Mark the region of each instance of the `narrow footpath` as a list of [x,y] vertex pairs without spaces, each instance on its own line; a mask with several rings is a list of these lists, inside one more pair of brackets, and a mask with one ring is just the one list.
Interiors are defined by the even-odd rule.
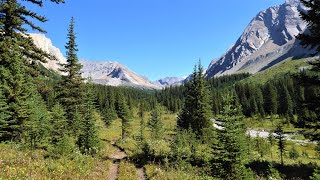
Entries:
[[[125,160],[127,160],[127,156],[128,157],[124,150],[120,148],[120,147],[115,144],[115,142],[110,142],[111,144],[116,150],[114,153],[107,157],[108,159],[112,160],[112,164],[110,167],[108,175],[108,180],[116,180],[118,179],[119,169],[119,165],[120,161]],[[136,168],[137,176],[138,176],[137,180],[146,180],[146,177],[145,172],[143,167],[141,168]]]

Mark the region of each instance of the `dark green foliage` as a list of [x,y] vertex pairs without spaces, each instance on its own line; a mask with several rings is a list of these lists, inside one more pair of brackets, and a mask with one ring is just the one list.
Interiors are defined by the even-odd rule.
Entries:
[[62,106],[58,103],[52,109],[52,110],[51,114],[52,118],[50,123],[52,126],[51,136],[52,144],[55,144],[61,141],[62,137],[63,139],[65,135],[68,135],[67,126],[68,126],[66,117],[65,116],[65,112]]
[[128,132],[128,128],[130,120],[130,117],[129,110],[128,106],[126,102],[122,97],[123,96],[119,94],[117,97],[116,106],[116,111],[118,116],[121,120],[122,124],[122,139],[123,139],[127,136]]
[[224,107],[222,112],[222,116],[224,123],[223,125],[224,129],[220,131],[219,135],[219,139],[221,144],[221,151],[219,154],[221,166],[223,172],[221,174],[222,178],[227,179],[244,179],[246,175],[246,171],[245,164],[247,161],[247,151],[246,149],[247,145],[245,132],[246,132],[242,119],[243,115],[242,114],[241,107],[235,103],[234,97],[230,96],[225,97]]
[[94,100],[97,99],[94,97],[93,90],[93,86],[91,80],[89,79],[87,84],[86,85],[86,90],[84,102],[84,111],[83,120],[81,123],[81,132],[79,136],[78,141],[77,143],[81,151],[81,152],[92,155],[95,155],[98,151],[100,147],[100,140],[99,140],[97,128],[95,123],[97,118],[94,113],[95,109],[95,104]]
[[284,136],[283,125],[284,124],[278,124],[275,132],[277,136],[276,137],[278,141],[278,149],[280,153],[281,164],[283,167],[284,162],[283,164],[283,158],[286,146],[286,141]]
[[203,67],[199,64],[195,69],[193,73],[192,78],[186,85],[185,94],[185,102],[182,111],[179,115],[177,124],[180,129],[187,129],[190,127],[197,135],[201,135],[203,129],[206,128],[212,127],[212,123],[210,119],[211,112],[209,104],[209,94],[206,83],[204,79],[203,71]]
[[7,127],[4,127],[7,135],[3,140],[21,140],[22,126],[28,118],[30,111],[28,108],[27,101],[30,95],[32,87],[30,83],[30,78],[26,73],[26,68],[25,64],[21,60],[23,55],[19,50],[19,46],[17,40],[13,38],[9,37],[1,37],[0,44],[0,82],[2,90],[2,93],[5,98],[6,103],[9,107],[8,111],[10,112],[11,116],[10,121]]
[[52,118],[46,108],[46,106],[40,96],[36,95],[35,95],[28,100],[28,105],[30,110],[30,114],[28,118],[23,126],[23,139],[26,144],[32,149],[39,148],[47,148],[51,140],[51,133],[52,129],[51,118]]
[[270,151],[270,146],[267,141],[263,138],[259,137],[259,134],[258,137],[254,139],[255,141],[255,146],[256,150],[259,154],[262,159],[266,154],[268,154]]
[[58,85],[58,98],[61,104],[65,107],[68,124],[71,129],[75,129],[73,121],[75,118],[75,112],[82,112],[82,108],[81,104],[83,104],[84,90],[84,85],[82,76],[80,71],[82,66],[78,60],[76,53],[78,51],[76,42],[74,41],[76,40],[74,28],[74,20],[72,17],[68,31],[68,41],[66,46],[67,52],[67,63],[62,65],[61,71],[67,74],[66,76],[62,76],[62,78]]
[[148,124],[151,131],[151,135],[152,139],[157,140],[162,139],[163,133],[163,123],[162,123],[160,111],[158,106],[156,106],[156,108],[152,111],[151,115],[151,119],[150,119]]
[[[306,134],[306,135],[314,140],[320,141],[320,108],[319,104],[320,98],[320,80],[319,76],[320,68],[320,59],[318,56],[315,60],[308,62],[312,65],[312,69],[301,73],[298,77],[299,82],[307,87],[305,94],[307,98],[302,100],[302,110],[300,114],[300,118],[304,119],[306,123],[306,127],[310,129]],[[316,53],[313,55],[319,54],[320,50],[320,23],[319,18],[320,2],[317,0],[300,0],[308,9],[307,11],[300,11],[300,15],[303,20],[307,23],[307,31],[298,35],[297,38],[300,40],[303,47],[316,50]]]
[[277,114],[278,110],[278,104],[277,97],[278,97],[276,88],[270,83],[267,83],[264,88],[264,102],[265,112],[272,115],[273,114]]
[[2,88],[0,88],[0,141],[11,139],[9,138],[12,137],[11,131],[10,127],[12,123],[15,124],[12,121],[11,113],[9,110],[9,105],[7,104],[7,100],[3,94],[2,92]]
[[276,139],[273,134],[273,133],[270,132],[268,136],[268,141],[270,145],[270,150],[271,148],[270,152],[271,154],[271,158],[273,158],[272,148],[276,143]]
[[[56,59],[50,55],[51,54],[46,53],[39,48],[35,46],[32,39],[27,35],[27,31],[26,27],[30,27],[31,29],[36,30],[40,32],[46,32],[42,28],[34,24],[33,20],[41,22],[45,22],[48,20],[43,16],[37,14],[37,13],[27,9],[26,6],[21,5],[17,0],[1,0],[0,17],[0,21],[2,25],[0,27],[1,35],[0,33],[1,42],[5,36],[6,37],[15,38],[19,47],[19,52],[23,54],[23,56],[21,59],[25,65],[29,65],[29,61],[38,61],[45,62],[47,58],[50,59]],[[42,0],[25,0],[25,1],[40,7],[44,6]],[[51,2],[59,3],[64,2],[63,0],[51,0]]]
[[195,146],[197,139],[196,141],[196,136],[191,129],[187,130],[184,130],[178,131],[176,136],[174,146],[172,147],[174,156],[177,163],[180,163],[184,161],[186,162],[190,162],[192,160],[193,152],[194,152],[193,149]]
[[311,49],[315,48],[319,53],[320,49],[320,20],[319,22],[320,16],[319,12],[320,10],[320,2],[317,0],[301,0],[304,6],[305,6],[309,9],[306,11],[300,11],[300,15],[303,20],[307,23],[307,31],[302,33],[297,36],[297,39],[299,39],[301,44],[305,47],[307,47]]
[[295,147],[294,145],[289,151],[289,158],[295,160],[300,157],[300,155],[296,148]]
[[140,124],[140,128],[139,141],[142,142],[144,141],[144,135],[145,125],[144,118],[145,114],[144,109],[142,101],[139,106],[139,112]]

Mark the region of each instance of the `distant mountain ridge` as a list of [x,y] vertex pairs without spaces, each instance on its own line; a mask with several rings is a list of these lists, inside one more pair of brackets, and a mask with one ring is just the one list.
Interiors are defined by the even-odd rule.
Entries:
[[160,79],[156,81],[155,80],[155,84],[156,84],[163,87],[170,86],[178,86],[183,84],[185,79],[186,78],[174,77],[167,77],[165,78]]
[[129,86],[142,88],[153,89],[159,89],[160,87],[154,84],[146,78],[130,70],[130,69],[123,65],[117,62],[108,61],[106,62],[98,62],[82,60],[80,61],[83,66],[82,70],[83,74],[83,77],[88,78],[86,77],[91,77],[95,83],[114,86]]
[[217,76],[242,72],[256,73],[264,70],[290,57],[295,57],[299,58],[308,56],[311,53],[302,48],[295,36],[306,29],[306,23],[300,18],[298,10],[305,10],[305,8],[299,0],[287,0],[283,5],[271,7],[266,10],[262,11],[255,16],[235,44],[221,57],[216,61],[212,61],[206,72],[206,76],[209,77]]
[[[150,81],[146,78],[132,71],[128,68],[120,63],[108,61],[109,62],[99,62],[87,61],[83,60],[79,62],[82,63],[83,67],[82,69],[83,77],[86,78],[90,76],[95,83],[114,86],[128,86],[146,89],[160,89],[161,87]],[[42,34],[30,34],[30,37],[33,39],[36,46],[56,57],[58,61],[50,60],[46,63],[42,63],[44,67],[48,69],[53,70],[60,74],[62,73],[58,70],[62,67],[58,64],[65,64],[67,61],[59,49],[52,44],[51,40]]]

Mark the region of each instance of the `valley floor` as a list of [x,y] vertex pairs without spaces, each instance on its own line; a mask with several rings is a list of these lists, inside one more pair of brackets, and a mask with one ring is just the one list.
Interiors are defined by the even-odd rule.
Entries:
[[[131,123],[128,137],[124,140],[120,141],[121,133],[121,124],[120,120],[114,120],[110,126],[106,127],[103,122],[96,122],[100,128],[100,139],[102,140],[103,148],[97,157],[82,155],[78,153],[65,157],[54,159],[47,157],[47,152],[43,150],[36,150],[32,151],[16,144],[0,144],[0,179],[107,179],[131,180],[158,179],[216,179],[208,176],[195,167],[186,166],[176,167],[171,164],[160,164],[152,162],[147,162],[143,163],[136,161],[137,152],[141,151],[137,137],[139,131],[140,123],[139,118],[134,117]],[[260,152],[255,146],[258,142],[253,137],[251,151],[252,156],[248,165],[256,174],[256,178],[264,179],[263,174],[267,165],[272,164],[280,172],[282,177],[286,177],[286,179],[309,179],[315,168],[320,166],[319,158],[315,151],[315,144],[311,143],[304,144],[293,141],[288,141],[285,156],[285,163],[284,167],[280,167],[279,155],[276,146],[269,147],[262,143],[261,146],[270,150]],[[164,139],[170,141],[174,132],[176,121],[176,114],[163,113],[163,120],[166,134]],[[299,155],[294,159],[289,156],[293,146]],[[149,138],[149,131],[147,127],[145,131],[145,139]],[[145,121],[149,119],[150,115],[148,114]]]

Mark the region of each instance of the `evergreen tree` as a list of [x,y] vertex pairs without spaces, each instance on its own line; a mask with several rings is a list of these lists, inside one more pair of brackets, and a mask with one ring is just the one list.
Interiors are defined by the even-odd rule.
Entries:
[[129,110],[127,104],[121,95],[118,95],[118,99],[116,103],[116,109],[118,117],[121,119],[122,123],[122,139],[123,139],[127,136],[128,132],[129,122],[130,121],[129,114]]
[[93,86],[91,80],[92,79],[89,79],[87,84],[86,85],[86,90],[84,102],[84,114],[83,121],[81,125],[81,132],[78,140],[78,144],[80,149],[83,153],[86,153],[91,155],[95,155],[98,151],[100,147],[100,142],[96,125],[96,119],[94,111],[95,111],[95,99],[93,90]]
[[30,114],[28,118],[23,126],[23,133],[24,137],[23,139],[26,144],[32,149],[39,148],[46,148],[48,147],[51,140],[50,132],[52,131],[51,117],[48,111],[47,112],[46,106],[44,102],[41,98],[40,95],[33,95],[27,102],[30,110]]
[[272,132],[271,131],[268,135],[268,141],[270,145],[271,158],[273,159],[272,147],[275,145],[276,141],[276,140]]
[[[24,61],[25,65],[29,65],[31,61],[39,61],[44,62],[48,59],[56,59],[50,55],[51,54],[46,53],[39,48],[35,46],[32,39],[27,35],[27,28],[25,27],[30,27],[31,29],[36,30],[40,32],[45,33],[45,31],[41,27],[34,24],[33,20],[41,22],[45,22],[48,20],[43,16],[37,14],[37,13],[27,9],[26,6],[21,5],[17,0],[1,0],[0,17],[0,21],[2,24],[0,27],[0,37],[1,41],[6,37],[13,38],[17,40],[17,45],[19,46],[18,51],[24,55],[20,59]],[[43,7],[43,0],[23,0],[39,7]],[[49,0],[52,2],[57,3],[63,3],[65,0]]]
[[[320,20],[319,22],[320,16],[319,12],[320,10],[320,2],[317,0],[301,0],[304,6],[305,6],[309,9],[307,11],[301,10],[300,11],[300,15],[303,20],[307,23],[307,27],[308,31],[299,34],[297,37],[302,45],[307,48],[307,47],[311,49],[316,48],[317,52],[320,52]],[[316,63],[318,68],[320,68],[320,64],[319,59]]]
[[277,114],[278,104],[277,97],[277,91],[276,89],[271,83],[267,83],[264,89],[264,101],[265,111],[269,114],[273,115]]
[[27,105],[27,101],[33,88],[30,82],[30,78],[26,73],[26,65],[20,60],[23,58],[23,54],[19,50],[19,45],[17,39],[6,36],[1,38],[0,43],[0,82],[2,90],[3,95],[5,98],[6,103],[9,107],[8,111],[10,112],[11,116],[10,121],[7,127],[0,127],[2,130],[6,131],[7,136],[2,140],[21,140],[22,130],[22,126],[27,119],[30,113],[31,113]]
[[178,127],[181,129],[189,129],[189,127],[199,136],[204,128],[208,128],[212,127],[212,123],[210,119],[210,110],[208,92],[206,82],[204,78],[204,72],[203,68],[199,62],[198,68],[196,66],[192,75],[192,79],[186,84],[185,97],[185,102],[182,111],[179,115],[178,120]]
[[144,113],[144,106],[142,102],[141,102],[139,106],[139,110],[140,126],[140,136],[139,138],[140,142],[143,142],[144,138],[144,131],[145,127],[144,116],[145,111]]
[[52,128],[51,136],[52,140],[52,144],[55,144],[62,140],[65,134],[68,134],[67,129],[68,123],[67,125],[67,120],[65,116],[65,112],[62,106],[58,103],[52,108],[51,117],[52,115],[51,123],[53,130]]
[[223,172],[222,174],[222,178],[227,179],[244,179],[246,170],[245,165],[247,160],[246,141],[246,136],[245,134],[246,130],[244,126],[242,113],[241,106],[236,105],[233,97],[229,95],[225,100],[222,115],[223,120],[224,118],[224,125],[223,123],[224,128],[219,134],[219,138],[222,148],[220,155],[220,160],[222,167]]
[[286,86],[284,85],[282,85],[282,86],[279,99],[280,105],[279,110],[282,114],[287,116],[288,117],[293,117],[293,104],[291,96]]
[[161,114],[158,106],[156,106],[154,110],[153,110],[151,114],[151,118],[148,125],[149,125],[151,131],[151,135],[152,139],[158,140],[162,138],[163,128],[163,124],[161,118]]
[[280,153],[281,164],[283,167],[284,162],[283,164],[283,155],[285,151],[286,145],[286,143],[284,135],[283,126],[282,124],[278,124],[277,128],[275,132],[277,134],[276,138],[278,139],[278,149]]
[[68,31],[68,41],[66,46],[67,52],[67,64],[61,64],[63,68],[60,70],[68,75],[62,76],[62,80],[59,82],[58,89],[59,93],[58,97],[61,104],[65,107],[68,124],[71,129],[75,129],[73,121],[75,117],[75,111],[78,111],[81,115],[82,109],[81,104],[83,103],[84,91],[84,86],[83,79],[81,75],[81,71],[82,66],[78,60],[76,52],[78,51],[76,42],[76,38],[74,28],[75,24],[74,23],[74,18],[71,19],[70,25]]
[[[298,118],[304,119],[306,123],[306,127],[310,130],[305,134],[310,137],[314,140],[320,141],[320,109],[319,105],[320,99],[320,90],[319,92],[320,76],[319,74],[320,70],[320,58],[318,57],[313,61],[309,61],[312,66],[312,70],[303,72],[298,76],[299,83],[303,85],[308,88],[305,101],[302,101],[302,106],[300,111],[305,112]],[[317,0],[300,0],[308,9],[305,11],[300,11],[300,15],[303,20],[307,23],[307,31],[300,34],[297,37],[300,41],[303,47],[311,49],[316,49],[316,53],[313,55],[319,54],[320,50],[320,16],[319,12],[320,8],[320,2]]]
[[0,141],[11,139],[9,138],[12,137],[12,133],[10,127],[13,122],[14,125],[14,121],[12,121],[11,113],[9,110],[9,105],[7,104],[7,100],[3,94],[2,92],[2,88],[0,88]]

